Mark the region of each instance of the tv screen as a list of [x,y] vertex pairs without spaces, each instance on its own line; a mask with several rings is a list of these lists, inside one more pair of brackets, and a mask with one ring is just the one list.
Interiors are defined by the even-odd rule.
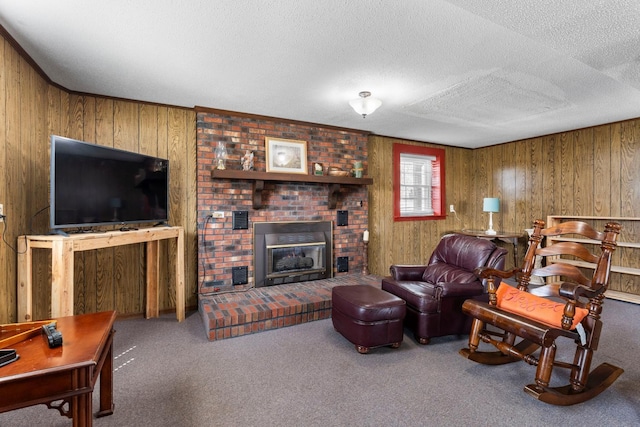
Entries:
[[101,225],[157,222],[162,223],[168,221],[168,200],[169,166],[168,160],[98,145],[59,136],[51,135],[50,193],[50,226],[52,230],[76,227],[80,228]]

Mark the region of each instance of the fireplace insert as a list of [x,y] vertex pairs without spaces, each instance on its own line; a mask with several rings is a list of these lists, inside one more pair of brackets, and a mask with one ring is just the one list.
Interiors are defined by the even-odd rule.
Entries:
[[332,277],[332,223],[328,221],[312,221],[310,222],[266,222],[254,223],[254,270],[256,287],[270,286],[288,283],[317,280]]

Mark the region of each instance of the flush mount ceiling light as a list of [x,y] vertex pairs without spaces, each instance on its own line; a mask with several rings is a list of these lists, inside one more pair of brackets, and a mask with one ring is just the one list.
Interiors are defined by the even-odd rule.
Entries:
[[367,91],[363,91],[359,93],[359,98],[349,101],[352,108],[364,118],[369,114],[373,113],[383,103],[379,99],[371,97],[371,93]]

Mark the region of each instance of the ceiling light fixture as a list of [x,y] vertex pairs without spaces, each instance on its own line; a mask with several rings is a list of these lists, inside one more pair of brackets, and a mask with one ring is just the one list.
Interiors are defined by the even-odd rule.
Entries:
[[349,101],[349,103],[354,110],[364,118],[369,114],[373,113],[376,109],[380,107],[382,103],[379,99],[371,97],[371,93],[367,91],[363,91],[359,93],[359,98]]

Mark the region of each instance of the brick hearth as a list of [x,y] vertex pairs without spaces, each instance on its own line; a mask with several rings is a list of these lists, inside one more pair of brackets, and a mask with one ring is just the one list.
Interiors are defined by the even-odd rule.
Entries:
[[249,290],[199,296],[199,311],[202,317],[208,339],[214,341],[298,324],[331,317],[331,290],[334,286],[347,285],[366,284],[377,287],[381,287],[381,277],[369,275],[354,274],[315,281],[249,289]]

